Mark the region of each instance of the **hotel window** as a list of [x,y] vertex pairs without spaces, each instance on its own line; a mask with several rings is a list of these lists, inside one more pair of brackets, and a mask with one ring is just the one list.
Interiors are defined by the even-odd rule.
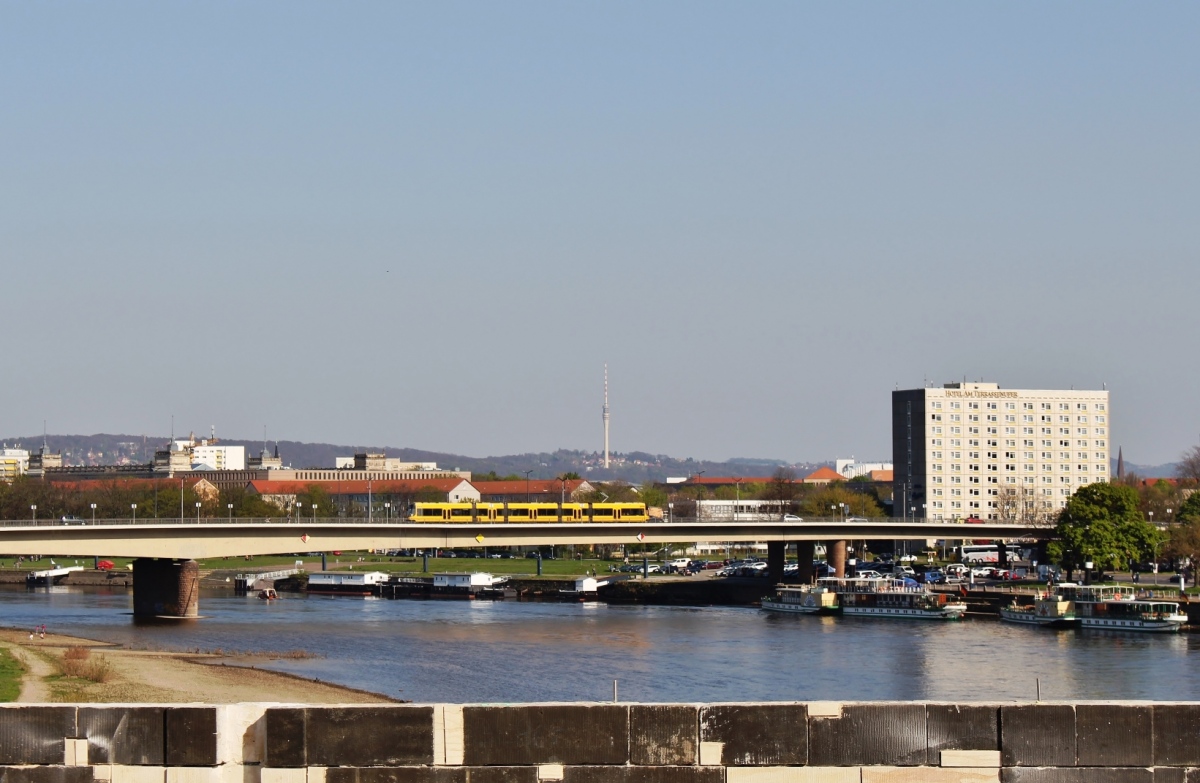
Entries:
[[1101,427],[1097,427],[1096,429],[1095,427],[1095,434],[1098,435],[1105,435],[1106,433],[1105,428]]
[[1024,477],[1024,479],[1023,480],[1025,484],[1033,484],[1036,480],[1032,477]]
[[1046,435],[1047,435],[1051,434],[1052,430],[1052,428],[1048,427],[1042,427],[1041,430],[1041,434]]
[[950,414],[950,421],[954,422],[958,422],[961,421],[961,415],[959,414]]
[[951,402],[950,403],[950,408],[953,409],[961,409],[961,403],[957,401],[953,401]]
[[1084,473],[1088,472],[1088,466],[1085,464],[1077,465],[1077,471]]
[[1060,415],[1059,418],[1059,422],[1062,423],[1069,423],[1072,421],[1071,420],[1070,416],[1066,416]]
[[1107,471],[1107,467],[1102,464],[1097,464],[1095,472],[1102,474]]
[[971,422],[980,422],[979,414],[969,414],[968,419]]
[[1016,416],[1012,414],[1005,414],[1005,423],[1016,423]]
[[932,445],[935,446],[941,446],[942,444],[942,440],[936,438],[932,440]]
[[943,419],[942,418],[941,414],[937,413],[932,413],[931,416],[931,420],[936,421],[940,421]]
[[989,414],[987,417],[987,421],[990,422],[997,423],[998,421],[998,416],[994,414]]
[[994,435],[998,434],[998,428],[996,427],[987,427],[987,433],[990,435]]
[[1106,441],[1102,440],[1097,440],[1095,443],[1096,447],[1101,448],[1106,448]]
[[1094,459],[1101,460],[1105,459],[1106,455],[1105,454],[1100,452],[1096,452],[1094,455]]
[[941,409],[942,405],[943,404],[939,401],[933,401],[931,406],[935,409]]
[[941,459],[942,457],[942,452],[938,451],[934,451],[933,453],[932,451],[932,458],[935,459]]
[[1040,406],[1041,410],[1048,411],[1052,409],[1052,405],[1047,402],[1043,402]]
[[1004,430],[1006,435],[1016,435],[1016,427],[1005,427]]
[[1084,428],[1077,428],[1076,433],[1078,435],[1087,435],[1088,433],[1088,428],[1082,427]]
[[1095,418],[1096,423],[1105,423],[1106,421],[1106,417],[1102,415],[1097,415]]
[[1059,428],[1059,434],[1062,435],[1070,435],[1070,428],[1068,427],[1066,428]]
[[1097,403],[1096,406],[1096,410],[1101,411],[1105,411],[1106,407],[1105,403]]
[[979,433],[979,427],[969,427],[968,429],[968,433],[978,435]]
[[952,465],[951,463],[951,471],[954,472],[960,472],[961,470],[961,465],[957,463],[953,463]]
[[951,439],[950,445],[956,447],[960,447],[961,445],[961,439]]
[[971,402],[967,404],[969,408],[974,410],[978,410],[979,408],[979,403],[977,402]]
[[962,506],[961,502],[957,501],[952,501],[951,504],[951,508],[954,509],[960,509],[963,507]]
[[950,433],[953,434],[961,434],[961,427],[953,426],[955,427],[950,427]]
[[942,430],[941,426],[933,426],[932,429],[933,434],[941,434]]
[[1070,404],[1068,403],[1060,403],[1059,405],[1059,409],[1065,411],[1069,411],[1070,409]]
[[961,484],[962,482],[962,478],[960,477],[951,477],[950,479],[950,483],[957,484]]
[[1026,464],[1025,463],[1024,468],[1026,472],[1033,472],[1035,468],[1036,467],[1032,464]]
[[988,410],[997,410],[999,405],[995,402],[988,402],[986,406]]
[[1025,410],[1033,410],[1034,408],[1034,404],[1030,402],[1026,402],[1022,404],[1022,408]]
[[933,464],[931,467],[934,472],[940,472],[942,469],[942,465],[940,464]]
[[1081,415],[1076,417],[1076,421],[1079,423],[1087,423],[1089,418],[1085,415]]

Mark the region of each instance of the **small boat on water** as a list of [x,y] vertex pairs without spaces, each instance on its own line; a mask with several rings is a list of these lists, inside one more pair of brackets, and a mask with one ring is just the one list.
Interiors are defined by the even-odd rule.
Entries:
[[1177,631],[1188,622],[1187,615],[1181,611],[1178,603],[1144,596],[1129,588],[1116,585],[1080,585],[1073,583],[1060,583],[1054,592],[1039,595],[1031,603],[1016,597],[1010,606],[1000,609],[1001,619],[1005,621],[1053,627],[1075,627],[1091,629],[1168,633]]
[[267,601],[278,600],[279,597],[275,588],[265,588],[259,591],[258,595],[258,599]]
[[761,608],[766,611],[797,614],[815,614],[834,615],[840,612],[836,593],[826,585],[818,584],[801,586],[778,586],[775,596],[764,597],[761,601]]
[[1014,596],[1012,603],[1000,609],[1000,616],[1003,621],[1021,624],[1035,625],[1054,628],[1069,628],[1078,626],[1074,602],[1054,591],[1045,591],[1032,596]]
[[855,578],[830,578],[818,579],[816,585],[796,587],[780,585],[774,598],[763,598],[761,606],[766,611],[806,614],[832,614],[909,619],[931,619],[952,620],[961,619],[968,606],[949,594],[934,593],[911,579]]

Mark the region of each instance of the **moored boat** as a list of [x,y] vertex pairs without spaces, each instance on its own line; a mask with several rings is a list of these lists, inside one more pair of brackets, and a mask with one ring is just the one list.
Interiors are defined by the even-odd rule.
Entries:
[[1059,594],[1070,599],[1074,602],[1079,623],[1082,628],[1126,631],[1168,633],[1179,631],[1188,621],[1187,615],[1181,611],[1178,603],[1140,595],[1128,588],[1116,585],[1098,585],[1086,586],[1065,583],[1059,586]]
[[1058,628],[1070,628],[1079,625],[1074,602],[1058,592],[1047,591],[1039,593],[1031,599],[1027,596],[1014,596],[1012,603],[1000,609],[1001,620],[1008,622]]
[[843,616],[885,617],[907,619],[958,620],[966,613],[967,606],[951,594],[931,592],[925,587],[910,579],[839,579],[835,588]]
[[778,585],[775,596],[764,597],[761,601],[761,608],[766,611],[795,614],[821,614],[828,615],[840,613],[837,595],[830,587],[820,583],[814,585],[792,586]]

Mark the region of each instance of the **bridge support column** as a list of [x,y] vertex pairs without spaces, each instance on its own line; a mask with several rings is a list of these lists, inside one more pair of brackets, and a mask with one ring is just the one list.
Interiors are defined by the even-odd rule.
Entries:
[[827,561],[834,570],[834,575],[840,578],[845,577],[846,566],[847,540],[836,540],[827,548]]
[[769,541],[767,544],[768,550],[767,554],[768,576],[773,584],[777,584],[783,581],[786,549],[787,545],[785,541]]
[[1005,569],[1009,568],[1009,562],[1006,542],[1002,540],[997,540],[993,542],[997,545],[998,556],[997,563],[997,567]]
[[798,568],[798,576],[800,584],[811,584],[814,580],[814,574],[813,561],[815,557],[815,542],[811,541],[800,541],[795,545],[797,546]]
[[182,560],[139,558],[133,561],[133,583],[134,617],[199,618],[199,582],[198,565],[195,560]]

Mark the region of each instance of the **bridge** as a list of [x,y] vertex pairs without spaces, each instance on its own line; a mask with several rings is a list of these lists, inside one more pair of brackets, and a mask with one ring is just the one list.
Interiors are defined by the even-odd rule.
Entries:
[[697,542],[764,541],[768,543],[768,568],[773,578],[781,579],[787,545],[795,542],[803,579],[810,576],[815,541],[830,542],[829,561],[840,574],[844,571],[847,541],[868,540],[982,539],[1001,540],[1050,538],[1054,529],[1014,523],[989,522],[973,524],[887,519],[844,521],[839,519],[724,521],[683,520],[610,523],[549,522],[509,523],[416,523],[386,519],[185,519],[113,520],[65,524],[56,521],[0,521],[0,552],[12,555],[117,556],[134,558],[134,614],[141,615],[192,617],[198,613],[197,558],[405,548],[462,548],[583,544],[614,545]]

